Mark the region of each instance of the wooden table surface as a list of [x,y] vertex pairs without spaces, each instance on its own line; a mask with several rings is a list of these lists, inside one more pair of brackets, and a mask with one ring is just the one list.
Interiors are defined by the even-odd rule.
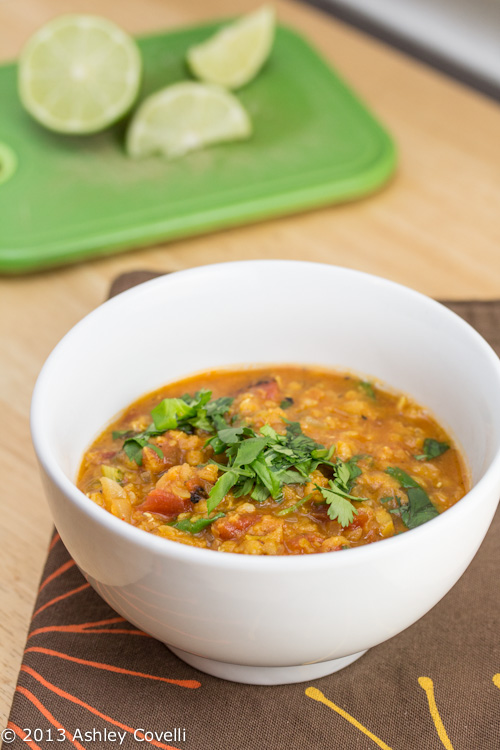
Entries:
[[[1,406],[0,457],[3,517],[0,540],[2,615],[0,623],[0,711],[4,720],[9,709],[51,527],[51,520],[41,487],[29,434],[28,413],[32,388],[41,365],[62,334],[106,297],[110,281],[121,272],[144,268],[167,271],[227,260],[259,258],[305,259],[347,266],[385,276],[440,298],[492,298],[500,296],[500,106],[482,96],[335,20],[303,5],[284,0],[276,3],[281,20],[301,30],[353,85],[394,135],[400,150],[400,169],[391,184],[378,194],[363,201],[181,241],[40,274],[0,279],[0,402]],[[146,0],[118,3],[105,0],[2,0],[0,7],[0,54],[5,61],[15,57],[30,34],[40,25],[58,13],[74,11],[106,15],[131,32],[145,32],[238,13],[256,7],[250,0],[168,0]]]

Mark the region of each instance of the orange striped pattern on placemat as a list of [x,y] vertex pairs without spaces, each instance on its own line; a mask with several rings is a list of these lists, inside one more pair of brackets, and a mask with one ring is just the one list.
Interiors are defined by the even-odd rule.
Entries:
[[[172,748],[176,750],[369,750],[497,750],[500,746],[500,589],[497,582],[500,569],[500,517],[498,513],[478,554],[457,585],[432,611],[404,633],[375,648],[344,671],[309,683],[272,687],[247,686],[223,681],[198,672],[177,659],[166,647],[121,618],[87,585],[56,533],[52,539],[29,632],[3,748],[84,748]],[[500,301],[447,303],[479,330],[500,352]],[[146,271],[117,280],[113,289],[121,290],[155,275]]]

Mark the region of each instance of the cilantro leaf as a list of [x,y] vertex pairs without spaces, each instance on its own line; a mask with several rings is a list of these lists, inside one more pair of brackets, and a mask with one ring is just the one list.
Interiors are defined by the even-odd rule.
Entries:
[[[176,429],[189,433],[193,432],[195,428],[210,432],[225,428],[227,423],[224,417],[233,402],[233,398],[225,397],[211,401],[211,391],[203,389],[193,395],[185,394],[180,398],[174,398],[164,399],[151,410],[153,422],[144,432],[124,431],[116,431],[112,433],[113,440],[125,438],[123,448],[127,456],[138,464],[142,465],[142,449],[147,446],[152,448],[163,459],[163,454],[160,448],[149,442],[151,437],[160,435],[169,430]],[[224,446],[219,442],[214,448],[215,452],[222,452]]]
[[211,513],[223,499],[232,487],[238,482],[239,474],[234,471],[229,470],[221,475],[210,491],[207,502],[207,509],[208,513]]
[[294,403],[294,399],[290,397],[286,397],[281,401],[280,406],[281,409],[285,410],[291,407]]
[[251,463],[251,467],[261,482],[267,489],[274,500],[281,498],[281,484],[277,475],[266,464],[262,457],[260,457]]
[[353,457],[347,462],[338,459],[334,466],[334,479],[329,481],[329,488],[324,488],[317,485],[316,486],[329,506],[328,509],[328,515],[331,520],[337,520],[344,527],[349,525],[358,511],[350,501],[360,502],[366,498],[354,496],[349,494],[355,479],[362,473],[356,463],[357,457]]
[[153,443],[150,442],[150,437],[161,434],[153,430],[145,430],[145,432],[133,434],[124,441],[123,447],[124,451],[129,459],[136,462],[138,465],[142,465],[142,452],[144,447],[149,447],[155,451],[160,458],[163,458],[163,453],[159,447]]
[[187,418],[195,415],[195,411],[193,407],[189,406],[182,398],[171,398],[169,399],[163,399],[157,406],[152,409],[151,414],[156,430],[164,431],[176,429],[180,421]]
[[304,476],[294,469],[283,469],[275,472],[281,484],[303,484],[308,481],[308,477],[304,477]]
[[181,398],[186,404],[192,408],[197,410],[207,405],[210,401],[212,392],[206,389],[202,389],[196,392],[193,397],[190,393],[184,394]]
[[[328,505],[328,515],[331,520],[337,520],[344,527],[348,526],[353,521],[354,517],[359,512],[352,504],[345,493],[331,480],[328,488],[321,487],[316,485]],[[351,498],[358,501],[363,498]]]
[[[237,489],[233,489],[233,494],[235,498],[238,498],[245,495],[249,495],[252,493],[254,486],[256,480],[252,477],[247,477],[241,484],[241,479]],[[265,498],[267,500],[267,494]]]
[[427,461],[437,457],[441,455],[445,452],[450,449],[450,445],[444,442],[440,442],[434,439],[430,438],[425,438],[423,445],[423,453],[419,455],[414,456],[417,460],[422,461]]
[[124,430],[120,431],[112,431],[112,438],[113,440],[117,440],[123,438],[133,437],[136,433],[135,431],[131,430]]
[[362,474],[362,471],[357,464],[357,460],[359,460],[357,457],[353,457],[347,461],[345,465],[347,466],[349,473],[349,478],[347,484],[349,490],[353,486],[355,479]]
[[239,440],[243,434],[245,428],[241,427],[228,427],[218,431],[217,434],[218,439],[223,443],[227,445],[236,444]]
[[269,491],[265,485],[257,481],[253,490],[250,495],[253,500],[257,502],[264,502],[268,499],[269,495]]
[[138,441],[133,439],[130,439],[124,442],[124,450],[127,456],[131,461],[135,461],[138,465],[142,465],[142,451],[143,447]]
[[[269,497],[278,502],[282,500],[283,484],[303,484],[308,480],[312,471],[322,463],[333,467],[339,465],[330,461],[334,447],[328,449],[304,434],[299,423],[286,421],[286,435],[279,434],[270,424],[266,424],[257,432],[248,427],[225,427],[207,441],[216,453],[224,453],[227,460],[226,465],[214,462],[225,475],[232,475],[222,483],[222,476],[217,482],[209,496],[209,507],[212,511],[231,488],[235,497],[247,495],[256,502],[265,502]],[[346,463],[345,485],[360,473],[357,466]]]
[[240,444],[232,465],[236,467],[246,464],[252,464],[262,452],[268,443],[266,437],[251,437],[239,443]]
[[400,505],[395,511],[399,510],[399,514],[404,524],[410,529],[414,528],[430,520],[439,514],[423,487],[405,472],[397,467],[389,467],[385,472],[395,478],[406,491],[408,498],[408,503]]
[[232,397],[222,397],[221,398],[208,402],[206,406],[206,413],[207,417],[213,424],[216,430],[223,429],[227,424],[224,418],[224,416],[228,411],[234,400]]

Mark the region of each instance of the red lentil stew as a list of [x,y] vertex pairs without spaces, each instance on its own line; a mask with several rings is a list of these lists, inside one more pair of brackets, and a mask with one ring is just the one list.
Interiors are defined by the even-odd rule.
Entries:
[[468,490],[468,478],[463,459],[452,441],[427,410],[405,396],[346,373],[294,366],[207,372],[166,386],[134,402],[94,443],[84,456],[77,485],[90,499],[124,521],[153,534],[188,545],[233,553],[287,555],[338,551],[391,537],[428,521],[458,501]]

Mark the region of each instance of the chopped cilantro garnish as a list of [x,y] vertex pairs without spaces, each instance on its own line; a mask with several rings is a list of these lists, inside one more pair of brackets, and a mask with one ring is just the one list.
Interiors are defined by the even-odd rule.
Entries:
[[294,402],[293,398],[289,397],[285,397],[281,402],[280,404],[280,408],[284,410],[288,409],[292,406]]
[[224,428],[227,424],[224,416],[228,411],[233,402],[234,399],[230,397],[222,397],[217,399],[207,402],[206,407],[206,415],[208,419],[213,425],[213,427],[217,430]]
[[164,399],[152,409],[151,414],[153,422],[147,429],[141,432],[127,431],[115,431],[111,434],[114,440],[125,438],[123,448],[129,459],[141,466],[143,447],[151,447],[163,459],[163,454],[160,448],[151,442],[151,438],[160,435],[169,430],[175,429],[190,433],[197,429],[213,433],[226,427],[227,423],[224,417],[232,403],[233,398],[225,397],[211,401],[211,391],[203,389],[192,395],[186,394],[179,398]]
[[[155,451],[161,459],[163,458],[163,454],[160,448],[154,444],[150,442],[150,438],[163,433],[154,429],[154,425],[142,432],[136,433],[128,433],[129,436],[124,440],[123,448],[127,456],[130,460],[135,461],[138,465],[142,465],[142,456],[143,448],[149,447]],[[117,434],[113,432],[113,439],[118,439],[114,436]]]
[[349,525],[353,520],[358,511],[350,501],[355,501],[360,502],[366,498],[349,495],[354,479],[362,472],[353,460],[349,462],[344,462],[338,459],[334,467],[334,479],[330,480],[328,489],[315,485],[322,495],[328,505],[328,515],[331,520],[337,520],[344,527]]
[[156,430],[163,431],[171,430],[177,428],[180,422],[194,416],[196,412],[194,408],[190,406],[182,398],[170,398],[168,399],[163,399],[157,406],[152,409],[151,414]]
[[[248,496],[256,502],[265,502],[269,497],[280,503],[284,484],[305,484],[320,464],[333,469],[333,477],[327,488],[317,486],[328,506],[328,514],[331,519],[338,519],[342,526],[348,526],[358,512],[350,502],[364,499],[349,495],[356,478],[362,473],[356,462],[365,456],[355,456],[346,462],[339,460],[331,461],[335,448],[327,448],[303,433],[300,423],[284,420],[286,427],[284,436],[267,423],[257,432],[247,426],[230,426],[224,418],[234,399],[226,397],[211,401],[211,391],[201,390],[193,395],[186,394],[180,398],[164,399],[151,411],[153,423],[143,432],[126,431],[113,433],[113,439],[124,439],[123,448],[128,457],[140,466],[144,447],[150,447],[162,458],[162,450],[150,439],[172,429],[182,430],[189,433],[199,429],[214,434],[204,443],[211,446],[215,454],[223,456],[224,463],[213,462],[221,472],[207,499],[207,513],[211,514],[231,489],[235,497]],[[193,522],[185,519],[171,525],[182,530],[197,533],[223,514]],[[286,515],[296,510],[308,500],[309,494],[278,514]]]
[[328,515],[331,520],[337,520],[344,528],[352,522],[354,517],[358,512],[349,500],[349,496],[344,494],[337,486],[334,482],[330,481],[330,488],[324,488],[316,485],[328,505]]
[[229,470],[223,474],[217,481],[210,492],[207,502],[207,510],[209,513],[213,511],[218,504],[222,501],[225,496],[239,480],[239,474]]
[[422,461],[427,461],[437,457],[441,455],[449,449],[450,445],[444,442],[440,442],[434,439],[430,438],[425,438],[423,445],[423,453],[419,455],[414,456],[417,460]]
[[394,467],[390,467],[386,469],[386,473],[395,478],[406,492],[408,499],[408,503],[404,504],[399,503],[399,507],[390,512],[399,513],[401,519],[406,526],[410,529],[414,528],[430,520],[439,514],[425,491],[418,482],[401,469]]
[[[286,432],[283,436],[268,424],[264,425],[258,433],[248,427],[227,427],[218,431],[216,435],[207,441],[218,455],[224,453],[227,459],[227,464],[216,464],[223,473],[210,492],[207,505],[210,513],[218,505],[231,489],[235,497],[249,495],[255,502],[263,502],[271,497],[278,502],[282,500],[282,489],[284,484],[303,484],[307,482],[311,473],[321,464],[333,467],[337,465],[330,461],[334,448],[327,449],[304,434],[299,423],[286,421]],[[352,470],[356,476],[357,467],[350,467],[349,478]]]

